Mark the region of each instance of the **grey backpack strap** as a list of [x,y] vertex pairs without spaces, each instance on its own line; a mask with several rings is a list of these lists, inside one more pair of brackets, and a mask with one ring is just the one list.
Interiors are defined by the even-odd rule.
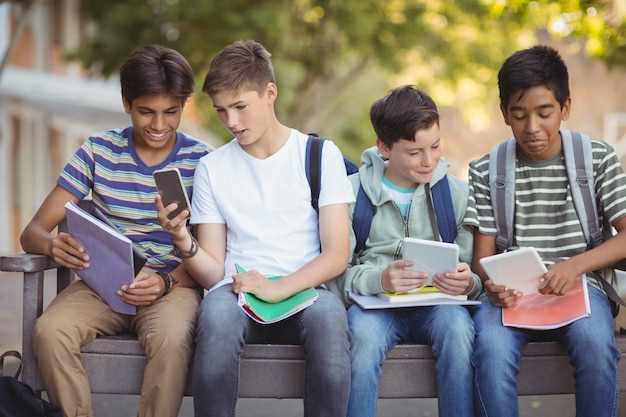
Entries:
[[[606,229],[610,233],[608,226],[600,225],[598,215],[595,188],[595,179],[593,173],[593,157],[590,137],[586,135],[561,129],[563,150],[573,202],[583,230],[589,248],[596,247],[604,241],[604,233]],[[609,299],[615,303],[626,307],[626,303],[621,298],[609,282],[598,272],[598,279]],[[617,307],[611,305],[613,316],[617,316]]]
[[516,143],[514,138],[510,138],[509,140],[496,146],[490,151],[489,158],[489,177],[490,191],[497,233],[496,242],[496,247],[497,253],[503,252],[512,246],[513,242],[514,213],[515,201],[515,171],[516,163],[515,159],[516,151]]
[[571,132],[567,130],[561,130],[564,157],[569,180],[570,188],[574,205],[582,227],[584,235],[589,247],[594,247],[600,245],[603,241],[603,235],[602,226],[599,224],[597,206],[595,195],[595,182],[593,172],[593,156],[590,138],[577,132]]

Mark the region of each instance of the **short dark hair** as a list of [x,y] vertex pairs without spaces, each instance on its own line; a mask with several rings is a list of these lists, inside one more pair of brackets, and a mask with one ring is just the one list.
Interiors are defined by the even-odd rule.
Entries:
[[498,73],[498,84],[500,92],[500,102],[506,108],[512,95],[520,90],[523,94],[532,87],[543,86],[552,91],[556,99],[562,107],[570,96],[569,83],[569,77],[567,67],[558,52],[549,46],[539,45],[530,48],[518,51],[506,59]]
[[240,91],[244,89],[254,90],[261,94],[265,89],[268,83],[275,83],[275,77],[270,54],[261,44],[253,40],[244,41],[240,40],[227,46],[213,58],[201,90],[210,96],[225,91]]
[[439,126],[439,114],[435,102],[426,93],[411,85],[406,85],[392,90],[384,97],[374,102],[370,110],[370,119],[378,139],[391,148],[394,143],[402,139],[415,142],[415,136],[418,131],[431,128],[435,123]]
[[125,61],[120,69],[120,80],[122,97],[131,105],[134,100],[138,97],[163,95],[176,97],[183,102],[194,92],[194,78],[192,70],[188,62],[180,53],[175,50],[158,45],[148,45],[134,51]]

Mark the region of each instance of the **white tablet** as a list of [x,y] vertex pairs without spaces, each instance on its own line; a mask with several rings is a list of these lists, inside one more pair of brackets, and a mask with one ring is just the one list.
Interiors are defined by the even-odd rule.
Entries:
[[546,268],[534,247],[525,247],[519,249],[494,255],[480,259],[480,263],[488,277],[497,285],[503,285],[520,291],[525,295],[531,294],[537,292],[542,285],[538,280],[547,272]]
[[403,239],[402,256],[404,260],[412,260],[414,264],[408,269],[426,272],[430,275],[424,285],[432,285],[432,281],[435,274],[439,273],[456,272],[458,269],[459,249],[457,244],[406,237]]

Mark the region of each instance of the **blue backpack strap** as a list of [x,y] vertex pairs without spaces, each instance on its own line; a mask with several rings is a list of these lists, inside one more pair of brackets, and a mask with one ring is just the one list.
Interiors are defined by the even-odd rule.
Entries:
[[497,233],[496,242],[496,249],[497,253],[504,252],[513,245],[513,238],[514,209],[515,199],[515,167],[516,143],[514,138],[510,138],[509,140],[496,146],[490,151],[489,158],[489,181],[492,206]]
[[311,192],[311,204],[316,212],[319,212],[319,204],[318,206],[321,183],[321,158],[324,139],[309,134],[307,142],[305,165],[305,169]]
[[350,175],[355,173],[359,171],[359,167],[353,162],[347,158],[344,157],[344,163],[346,170],[347,175]]
[[[444,242],[453,243],[456,239],[458,233],[451,193],[447,176],[445,176],[436,184],[430,189],[436,218],[436,225],[439,231],[441,238]],[[364,249],[369,234],[374,213],[374,207],[364,190],[362,185],[359,185],[353,216],[352,225],[356,238],[356,242],[355,253],[358,253]]]
[[430,189],[433,202],[437,225],[442,242],[452,243],[455,241],[458,234],[454,210],[449,183],[446,175]]
[[352,219],[352,226],[356,239],[356,245],[354,253],[358,254],[364,249],[366,240],[368,239],[374,212],[374,207],[361,184],[358,191]]
[[[324,138],[320,138],[315,134],[313,133],[308,136],[306,152],[305,169],[307,178],[311,191],[311,203],[316,212],[319,212],[319,198],[321,187],[321,160]],[[358,172],[359,168],[354,162],[344,157],[344,163],[347,175],[348,175]]]

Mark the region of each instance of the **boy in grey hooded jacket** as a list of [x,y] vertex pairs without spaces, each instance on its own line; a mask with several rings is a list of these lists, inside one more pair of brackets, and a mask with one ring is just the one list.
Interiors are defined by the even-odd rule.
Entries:
[[[436,105],[428,95],[412,86],[404,86],[395,89],[374,103],[370,111],[370,117],[377,136],[376,145],[363,153],[360,172],[349,177],[357,195],[360,183],[374,206],[374,216],[364,250],[357,254],[344,274],[327,284],[328,288],[340,296],[348,307],[348,317],[353,339],[351,349],[352,385],[347,416],[376,416],[378,377],[387,352],[401,341],[412,341],[431,345],[436,358],[439,387],[439,416],[473,416],[473,370],[470,362],[474,341],[474,326],[467,307],[462,305],[447,305],[363,310],[348,297],[349,291],[366,296],[385,292],[404,292],[420,287],[427,277],[427,273],[408,269],[413,262],[401,259],[402,239],[408,237],[439,241],[430,220],[426,191],[447,175],[448,164],[441,156],[438,113]],[[456,242],[460,256],[458,270],[436,276],[432,284],[441,291],[451,294],[467,294],[470,299],[476,299],[482,290],[481,280],[471,270],[468,263],[472,258],[473,231],[466,218],[474,210],[467,211],[469,189],[465,182],[448,174],[458,232]],[[351,248],[355,249],[355,235],[352,231]]]

